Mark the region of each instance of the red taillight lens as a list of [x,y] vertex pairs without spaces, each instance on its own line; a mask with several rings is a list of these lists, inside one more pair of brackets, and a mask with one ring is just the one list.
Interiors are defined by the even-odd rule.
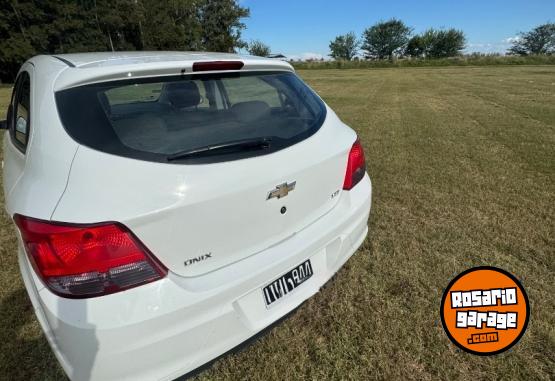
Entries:
[[343,189],[348,190],[352,189],[364,176],[366,170],[366,166],[364,152],[361,144],[358,138],[353,145],[349,153],[346,172],[344,182]]
[[213,71],[236,70],[240,70],[245,64],[241,61],[208,61],[204,62],[197,62],[193,63],[193,72],[208,71]]
[[113,293],[160,279],[167,274],[167,269],[155,259],[145,246],[124,226],[118,223],[102,223],[89,225],[56,223],[30,218],[16,214],[13,219],[20,230],[27,254],[36,272],[53,292],[61,296],[79,298],[98,296]]

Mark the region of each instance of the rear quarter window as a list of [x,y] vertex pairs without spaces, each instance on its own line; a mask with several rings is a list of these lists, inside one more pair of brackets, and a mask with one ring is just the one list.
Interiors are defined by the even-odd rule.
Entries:
[[56,101],[59,114],[65,129],[77,142],[97,150],[121,156],[168,163],[168,157],[179,152],[246,139],[269,138],[271,142],[270,149],[220,153],[199,158],[191,157],[176,162],[199,163],[225,161],[272,153],[303,140],[317,131],[325,119],[325,105],[293,72],[228,72],[185,76],[127,80],[87,85],[56,92]]
[[20,151],[25,152],[28,143],[31,124],[31,109],[31,86],[29,74],[24,71],[19,75],[14,88],[14,92],[12,96],[12,102],[10,108],[10,113],[8,123],[12,142]]

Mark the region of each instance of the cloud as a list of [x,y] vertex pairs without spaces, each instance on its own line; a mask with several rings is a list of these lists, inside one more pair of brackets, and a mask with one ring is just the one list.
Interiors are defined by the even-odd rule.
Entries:
[[509,37],[503,40],[502,42],[504,43],[511,44],[517,42],[521,40],[521,37],[519,36],[512,36],[514,37]]
[[328,57],[322,54],[313,52],[303,52],[305,53],[295,54],[285,54],[288,59],[297,61],[299,60],[303,61],[312,60],[319,60],[324,59],[324,60],[328,59]]
[[504,39],[499,42],[491,43],[477,42],[473,43],[471,42],[467,44],[465,51],[468,53],[476,52],[487,53],[505,53],[511,46],[515,42],[519,41],[522,38],[519,36],[512,36]]
[[509,44],[505,43],[468,43],[465,52],[468,53],[472,53],[476,52],[483,53],[505,53],[509,46]]

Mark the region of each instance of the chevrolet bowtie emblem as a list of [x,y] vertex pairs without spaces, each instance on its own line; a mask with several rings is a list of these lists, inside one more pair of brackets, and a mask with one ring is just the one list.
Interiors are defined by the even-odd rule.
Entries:
[[279,199],[288,195],[288,193],[294,190],[295,189],[296,181],[290,183],[285,182],[285,183],[279,185],[273,190],[268,193],[267,200],[274,198],[278,198]]

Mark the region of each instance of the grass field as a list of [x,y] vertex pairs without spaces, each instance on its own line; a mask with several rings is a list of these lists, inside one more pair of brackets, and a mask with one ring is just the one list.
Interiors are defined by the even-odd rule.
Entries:
[[[369,223],[371,232],[363,246],[331,282],[288,319],[243,351],[223,358],[198,376],[198,380],[221,379],[421,379],[554,379],[555,370],[555,66],[491,67],[405,68],[396,69],[300,71],[300,75],[332,106],[343,120],[357,130],[366,151],[368,170],[374,185],[373,206]],[[478,357],[460,351],[446,338],[438,314],[443,289],[457,273],[476,265],[499,266],[520,277],[531,301],[531,318],[528,330],[519,344],[506,353],[492,357]],[[12,228],[5,215],[0,221],[0,379],[39,380],[64,378],[37,324],[18,273]],[[5,109],[8,90],[0,88],[1,110]]]

